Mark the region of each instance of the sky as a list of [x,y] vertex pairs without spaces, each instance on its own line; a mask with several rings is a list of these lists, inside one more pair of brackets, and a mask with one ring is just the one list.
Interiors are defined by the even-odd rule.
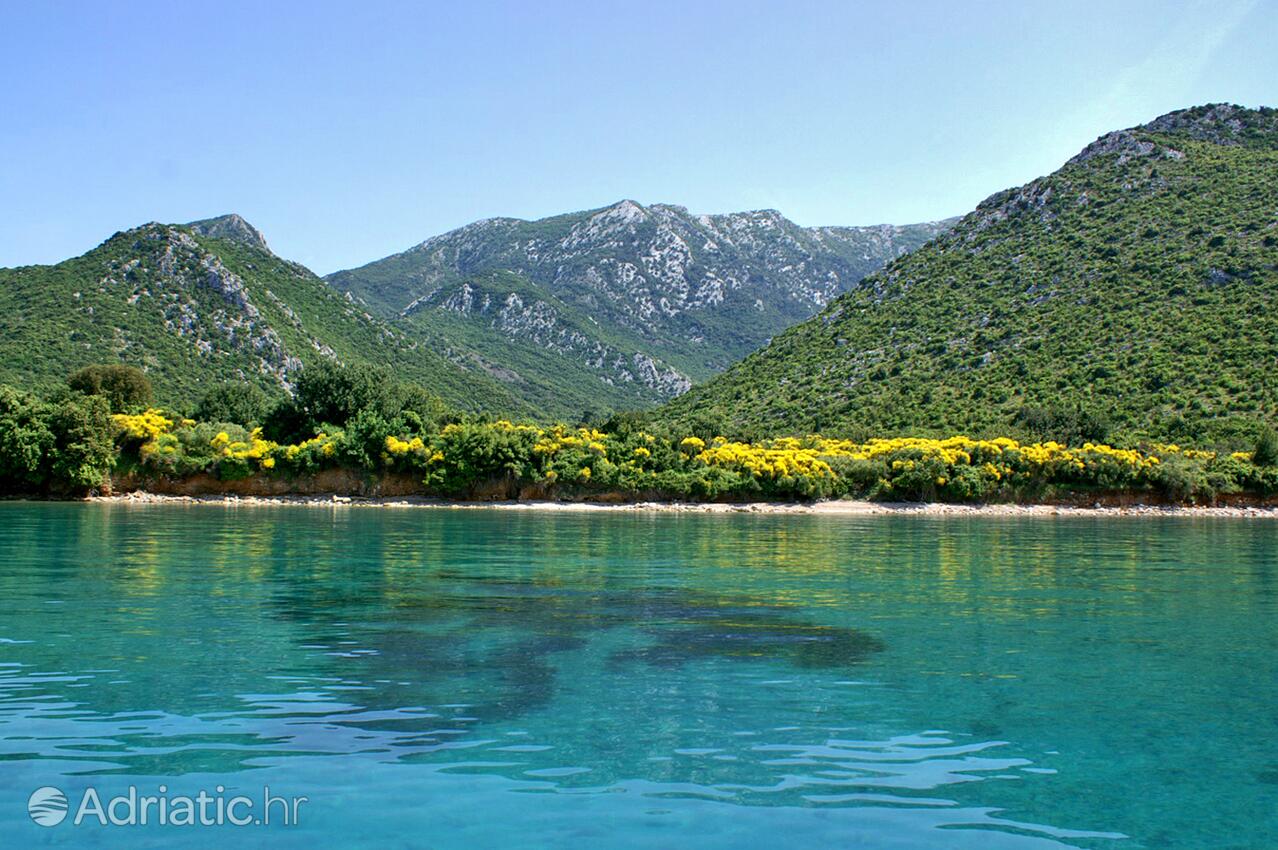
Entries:
[[604,206],[622,199],[682,204],[697,214],[774,208],[803,225],[907,223],[963,214],[992,193],[1053,171],[1093,138],[1179,108],[1213,101],[1278,107],[1278,0],[1051,0],[864,2],[648,0],[641,2],[343,2],[0,2],[0,266],[50,263],[86,252],[115,232],[150,221],[181,222],[236,211],[263,231],[275,252],[324,273],[372,261],[469,222],[494,215],[532,218]]

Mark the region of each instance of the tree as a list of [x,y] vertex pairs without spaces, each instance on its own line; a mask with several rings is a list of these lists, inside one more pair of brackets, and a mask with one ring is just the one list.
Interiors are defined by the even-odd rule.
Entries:
[[1016,414],[1015,423],[1036,440],[1053,440],[1069,445],[1076,445],[1086,442],[1105,442],[1111,426],[1106,415],[1084,408],[1081,404],[1073,408],[1065,406],[1024,406]]
[[347,366],[327,360],[301,370],[294,400],[315,424],[330,424],[340,427],[362,410],[371,409],[388,418],[393,417],[397,411],[395,379],[388,368],[361,364]]
[[88,396],[101,396],[105,398],[111,413],[124,413],[147,407],[153,400],[151,382],[140,369],[122,364],[92,364],[73,373],[68,377],[67,384],[73,390]]
[[255,384],[247,383],[229,383],[215,386],[206,393],[196,409],[195,416],[199,421],[218,423],[234,423],[250,428],[261,424],[271,408],[271,402],[267,395]]
[[326,426],[343,428],[365,410],[386,423],[394,423],[396,428],[423,433],[435,430],[438,425],[456,419],[456,414],[437,397],[418,385],[399,383],[389,368],[364,364],[346,365],[326,361],[304,368],[298,379],[294,397],[277,405],[264,419],[263,428],[268,439],[283,442],[309,438]]
[[1265,427],[1258,436],[1252,456],[1253,463],[1257,466],[1278,466],[1278,434],[1270,427]]
[[0,386],[0,490],[12,492],[26,492],[42,486],[47,478],[49,456],[54,446],[54,435],[48,428],[45,405],[34,397],[6,386]]
[[407,432],[422,435],[434,432],[444,425],[458,421],[459,413],[451,408],[439,397],[418,384],[410,383],[400,383],[397,389],[398,416],[403,423]]
[[53,436],[51,474],[51,484],[59,490],[82,491],[100,486],[116,458],[114,438],[115,428],[106,398],[98,394],[81,397],[69,397],[50,404],[47,413],[47,428]]

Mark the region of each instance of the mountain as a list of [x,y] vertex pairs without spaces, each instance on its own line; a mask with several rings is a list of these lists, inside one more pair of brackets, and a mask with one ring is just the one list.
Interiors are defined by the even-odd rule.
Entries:
[[670,398],[730,365],[788,326],[807,317],[891,259],[916,248],[946,229],[952,222],[897,226],[804,228],[771,210],[723,215],[693,215],[680,206],[623,201],[607,208],[531,221],[509,218],[489,219],[434,237],[400,254],[326,277],[331,285],[385,318],[398,317],[430,339],[448,340],[443,352],[454,359],[501,363],[512,385],[534,404],[549,398],[566,407],[632,407]]
[[55,265],[0,269],[0,382],[39,389],[61,384],[68,373],[91,362],[125,362],[145,369],[164,403],[190,404],[217,382],[244,379],[276,392],[288,387],[302,365],[324,358],[392,365],[403,379],[418,381],[454,405],[528,415],[536,412],[481,366],[466,367],[450,361],[421,340],[373,316],[334,291],[307,268],[272,255],[260,232],[236,215],[181,225],[149,224],[117,234],[84,255]]
[[985,200],[945,235],[893,262],[725,373],[671,403],[659,415],[675,422],[705,421],[738,432],[844,431],[876,434],[1002,432],[1023,423],[1081,416],[1109,423],[1112,432],[1174,440],[1239,440],[1278,412],[1278,110],[1211,105],[1170,113],[1148,124],[1104,135],[1052,174]]

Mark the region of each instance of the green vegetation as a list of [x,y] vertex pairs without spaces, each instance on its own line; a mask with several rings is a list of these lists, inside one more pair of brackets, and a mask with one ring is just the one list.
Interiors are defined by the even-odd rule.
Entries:
[[1053,442],[1025,444],[1006,438],[993,440],[904,438],[866,441],[786,438],[750,443],[650,432],[613,423],[606,429],[463,420],[444,424],[381,415],[377,401],[348,416],[345,427],[324,426],[315,436],[287,445],[264,438],[260,430],[172,422],[157,411],[116,418],[122,432],[136,439],[122,444],[128,459],[146,471],[169,475],[204,471],[231,480],[254,474],[286,477],[343,467],[373,478],[395,474],[417,479],[421,493],[460,498],[516,498],[521,496],[579,499],[807,500],[850,496],[873,499],[972,502],[1092,499],[1117,494],[1177,502],[1207,502],[1230,496],[1266,498],[1278,491],[1278,466],[1260,463],[1247,453],[1223,454],[1157,443],[1126,450],[1089,442],[1073,449]]
[[43,400],[9,387],[0,386],[0,492],[32,494],[36,493],[73,494],[100,486],[117,457],[115,442],[117,428],[105,397],[65,393]]
[[[672,207],[653,207],[625,238],[590,223],[602,210],[534,222],[481,223],[441,238],[438,252],[411,251],[332,278],[332,287],[303,267],[273,255],[259,231],[235,214],[181,225],[150,224],[117,234],[90,253],[55,265],[0,270],[0,381],[42,392],[60,385],[66,369],[94,363],[135,364],[152,381],[160,404],[189,408],[203,400],[212,385],[250,383],[271,397],[287,393],[303,367],[324,360],[385,366],[467,411],[551,419],[651,406],[684,391],[691,380],[717,373],[789,323],[811,314],[819,301],[946,226],[801,229],[772,212],[715,217],[713,226]],[[743,245],[725,243],[689,265],[680,259],[679,238],[705,251],[706,227],[726,227]],[[521,250],[537,253],[536,264],[518,262]]]
[[322,363],[300,374],[295,395],[279,403],[266,416],[263,430],[271,439],[283,442],[301,441],[325,430],[332,431],[345,428],[357,431],[374,426],[387,433],[393,431],[417,434],[434,428],[461,415],[419,385],[398,382],[391,371],[382,367],[364,366],[343,367],[330,363]]
[[[463,410],[527,417],[575,418],[587,410],[608,412],[660,403],[686,388],[689,378],[713,375],[792,321],[811,314],[816,303],[800,292],[810,282],[782,278],[757,266],[770,245],[785,254],[774,262],[783,269],[819,261],[812,271],[828,289],[831,273],[854,281],[898,251],[920,243],[940,226],[858,229],[827,228],[814,235],[780,218],[779,235],[765,229],[751,238],[757,257],[735,250],[718,252],[715,270],[697,265],[688,274],[717,274],[752,281],[750,290],[730,290],[730,304],[684,305],[677,320],[657,304],[665,295],[640,282],[606,294],[592,289],[599,270],[637,264],[669,236],[651,220],[637,229],[634,243],[597,234],[584,240],[572,259],[558,246],[592,215],[576,214],[505,231],[481,228],[487,241],[465,261],[427,269],[414,251],[335,278],[335,284],[371,274],[372,288],[350,285],[358,297],[343,295],[303,267],[273,255],[259,231],[235,215],[178,225],[150,224],[116,235],[85,255],[54,265],[0,270],[0,381],[42,392],[60,385],[67,369],[92,364],[130,363],[146,373],[161,404],[190,409],[218,385],[253,384],[270,398],[288,393],[303,367],[327,360],[388,367]],[[537,270],[507,271],[524,237],[550,239]],[[400,286],[414,294],[393,306],[377,293],[398,293]],[[658,322],[636,320],[636,309]],[[555,268],[569,276],[556,284]],[[670,212],[679,222],[694,218]]]
[[[329,469],[352,471],[357,480],[376,482],[392,477],[414,481],[416,492],[454,498],[679,499],[710,500],[806,500],[850,496],[889,500],[1006,501],[1091,499],[1117,494],[1182,502],[1211,501],[1221,497],[1267,498],[1278,491],[1278,439],[1263,434],[1254,452],[1229,454],[1151,443],[1124,450],[1090,442],[1072,448],[1050,441],[903,438],[857,441],[812,437],[743,442],[638,427],[633,417],[615,417],[599,428],[492,421],[456,412],[414,385],[399,383],[388,370],[322,365],[304,372],[295,396],[274,405],[258,428],[250,422],[197,422],[154,408],[111,414],[106,397],[65,390],[46,400],[0,386],[0,490],[11,493],[69,495],[105,486],[110,475],[137,483],[206,474],[228,482],[256,476],[288,482]],[[209,400],[209,409],[225,411],[244,399],[220,392]]]
[[1130,446],[1143,439],[1250,449],[1263,425],[1278,418],[1278,277],[1278,111],[1203,106],[1169,115],[1144,127],[1105,136],[1052,176],[995,195],[962,220],[955,230],[893,263],[732,369],[672,402],[654,418],[685,429],[707,422],[723,433],[746,437],[787,433],[972,435],[1080,440],[1105,438]]
[[1272,428],[1266,427],[1261,433],[1252,452],[1252,461],[1261,466],[1271,466],[1278,465],[1278,434]]
[[92,364],[74,372],[67,379],[68,387],[73,391],[90,396],[102,396],[106,401],[112,413],[121,413],[152,404],[153,393],[150,381],[142,371],[134,367],[121,364]]
[[194,418],[207,422],[236,422],[251,427],[259,426],[266,416],[278,402],[273,403],[270,397],[256,384],[240,383],[229,383],[216,386],[209,390],[200,401],[194,412]]

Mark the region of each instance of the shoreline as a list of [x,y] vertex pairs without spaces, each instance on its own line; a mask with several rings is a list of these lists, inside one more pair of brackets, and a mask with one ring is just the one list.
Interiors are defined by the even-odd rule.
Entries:
[[874,502],[862,500],[834,500],[806,503],[754,502],[745,503],[640,501],[619,503],[537,500],[462,501],[419,497],[366,497],[331,494],[323,495],[240,496],[234,495],[170,495],[136,491],[127,493],[86,497],[85,502],[132,506],[149,505],[207,505],[227,507],[265,507],[298,506],[338,508],[424,508],[440,510],[472,510],[483,509],[590,513],[645,512],[659,513],[760,514],[824,516],[888,516],[892,515],[1002,517],[1208,517],[1278,519],[1278,505],[1193,506],[1148,504],[1079,506],[1060,504],[989,504]]

